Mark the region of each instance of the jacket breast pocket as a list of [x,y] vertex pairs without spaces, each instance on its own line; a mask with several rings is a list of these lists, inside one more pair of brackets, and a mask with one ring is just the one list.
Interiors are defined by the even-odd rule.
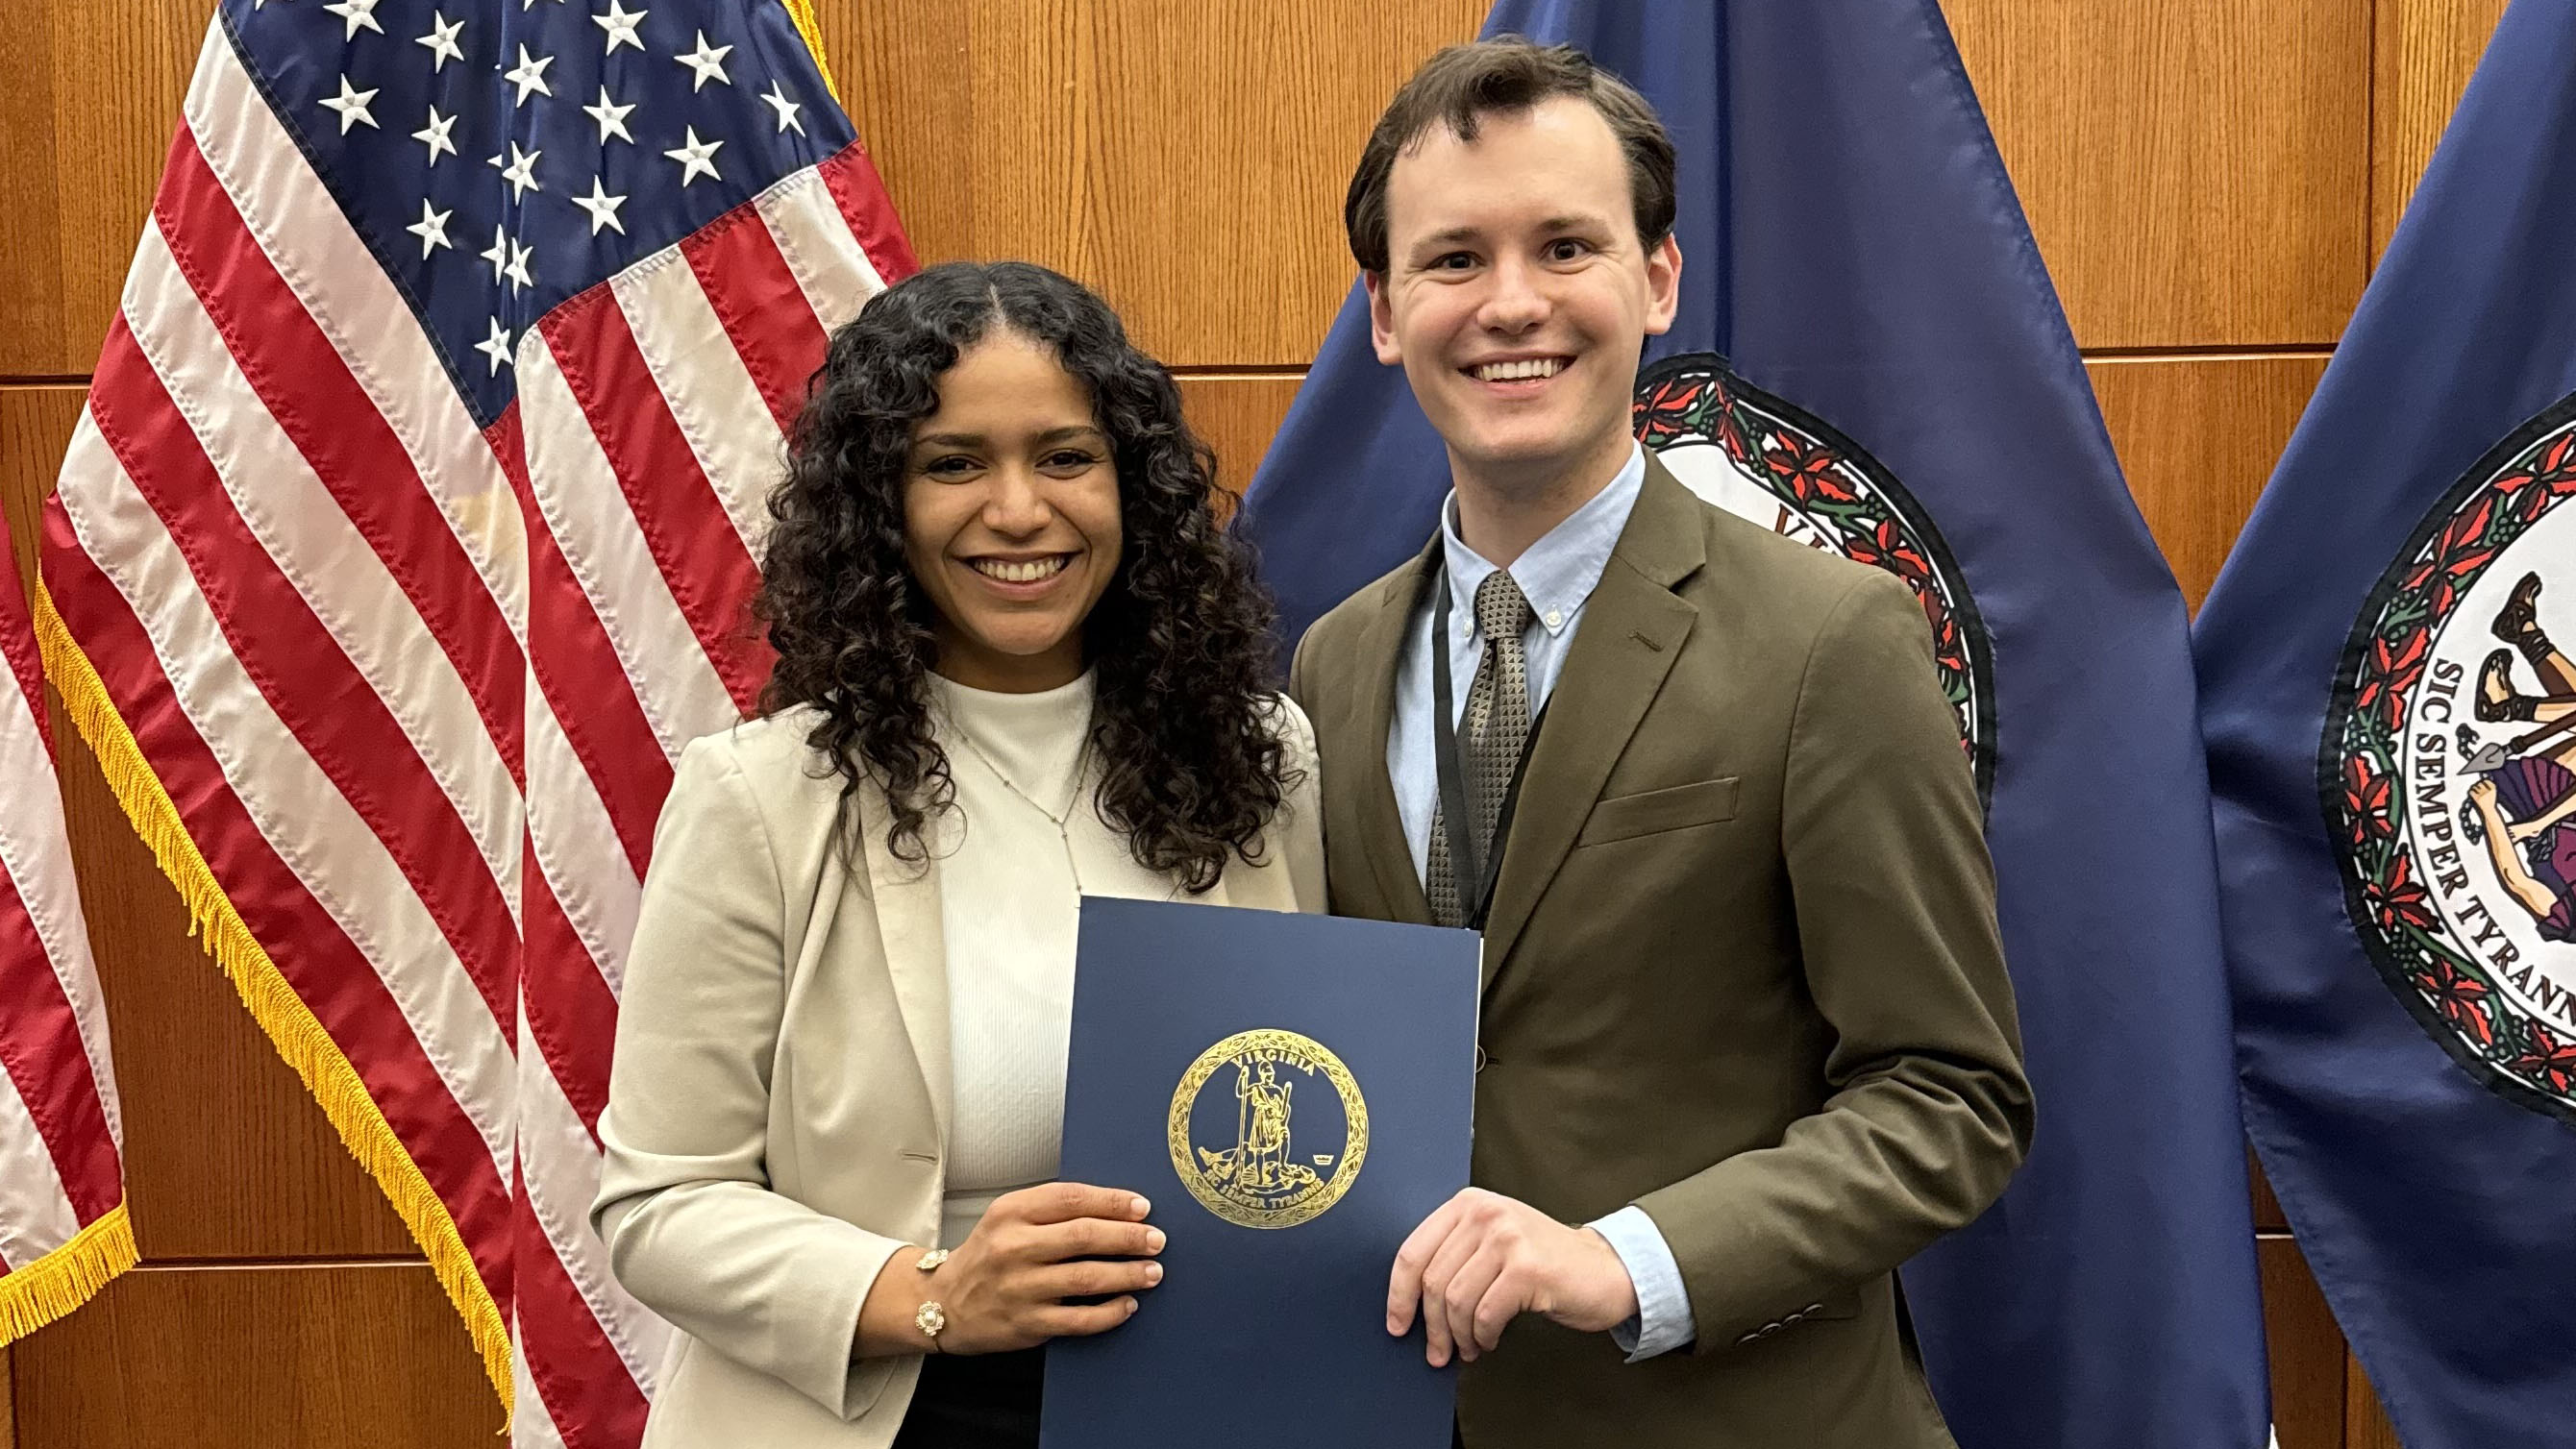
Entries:
[[1577,848],[1730,820],[1737,810],[1739,777],[1725,777],[1598,800],[1590,812],[1576,842]]

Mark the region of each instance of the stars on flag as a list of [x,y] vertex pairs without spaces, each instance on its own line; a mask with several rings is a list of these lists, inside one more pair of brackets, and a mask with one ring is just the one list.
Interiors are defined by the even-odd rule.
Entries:
[[543,78],[544,69],[554,63],[555,56],[532,57],[523,42],[518,47],[518,65],[505,74],[505,80],[519,89],[513,107],[524,107],[531,93],[543,94],[549,97],[553,95],[550,85]]
[[783,91],[783,81],[774,79],[771,91],[760,93],[759,99],[770,105],[776,112],[778,130],[782,133],[792,129],[799,135],[804,135],[804,127],[797,114],[802,108],[801,104],[787,100]]
[[[551,305],[665,245],[798,167],[818,163],[847,141],[847,121],[823,98],[817,74],[797,49],[769,46],[763,28],[785,23],[768,0],[681,10],[678,0],[520,0],[229,0],[243,54],[283,107],[300,116],[311,161],[458,365],[454,377],[487,415],[507,402],[513,345]],[[488,158],[489,172],[461,157]]]
[[695,74],[692,92],[701,91],[710,79],[729,85],[731,81],[721,63],[734,47],[729,45],[711,48],[703,31],[699,29],[696,33],[696,48],[694,52],[681,54],[674,57],[677,62],[690,68]]
[[463,60],[463,50],[458,40],[463,28],[463,21],[447,22],[442,12],[434,12],[431,33],[416,38],[415,43],[431,49],[433,57],[433,74],[442,73],[445,63],[451,59]]
[[490,319],[490,334],[473,349],[484,354],[489,358],[488,375],[496,375],[502,366],[513,364],[510,334],[496,316]]
[[353,126],[362,123],[373,128],[378,125],[367,108],[379,89],[356,91],[344,73],[339,79],[340,95],[336,98],[325,97],[319,104],[339,115],[340,133],[345,136]]
[[722,140],[701,141],[692,125],[686,128],[686,143],[683,147],[664,151],[664,155],[683,164],[681,184],[684,188],[701,174],[720,181],[721,177],[712,159],[715,152],[725,144]]
[[428,148],[428,165],[434,168],[442,154],[459,154],[451,135],[457,119],[453,116],[442,116],[434,103],[430,107],[426,125],[421,130],[411,133],[411,138],[423,142]]
[[611,0],[608,13],[591,17],[606,33],[605,55],[614,55],[621,45],[630,45],[642,54],[645,50],[637,30],[650,11],[625,12],[618,0]]
[[542,152],[524,152],[514,141],[509,143],[510,163],[502,169],[504,179],[510,184],[513,203],[522,202],[528,189],[542,191],[543,187],[534,178],[534,167]]
[[426,260],[436,248],[452,248],[452,243],[446,235],[446,225],[454,210],[438,212],[424,198],[421,219],[404,230],[422,239],[422,257]]
[[616,216],[616,211],[628,198],[624,196],[609,196],[604,193],[604,178],[595,177],[591,195],[587,197],[575,196],[570,199],[588,214],[591,220],[591,234],[596,236],[603,227],[613,229],[623,235],[625,228]]
[[327,12],[343,17],[346,25],[344,44],[353,40],[361,28],[384,34],[383,28],[372,14],[379,0],[341,0],[341,3],[328,4],[322,7]]
[[638,103],[616,105],[603,82],[596,105],[584,106],[582,110],[598,124],[600,145],[604,146],[612,136],[633,144],[636,140],[625,124],[624,118],[636,109]]

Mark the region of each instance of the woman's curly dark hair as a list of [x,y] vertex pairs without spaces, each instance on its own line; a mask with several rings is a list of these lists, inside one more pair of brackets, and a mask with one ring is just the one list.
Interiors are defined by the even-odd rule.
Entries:
[[1030,263],[936,265],[878,294],[832,340],[814,392],[793,429],[787,476],[767,501],[773,520],[756,608],[778,657],[761,704],[766,714],[811,704],[824,715],[807,739],[844,779],[843,800],[872,777],[893,804],[887,845],[902,860],[925,859],[928,818],[955,802],[948,761],[932,730],[925,677],[935,664],[934,607],[904,563],[904,476],[915,423],[938,408],[941,376],[998,326],[1045,346],[1088,391],[1115,458],[1124,548],[1118,573],[1084,624],[1085,659],[1096,675],[1090,746],[1100,765],[1095,807],[1146,868],[1174,874],[1194,893],[1213,887],[1231,855],[1257,863],[1263,833],[1295,781],[1269,700],[1274,610],[1244,546],[1218,527],[1210,507],[1214,455],[1188,428],[1169,372],[1132,345],[1110,307],[1071,279]]

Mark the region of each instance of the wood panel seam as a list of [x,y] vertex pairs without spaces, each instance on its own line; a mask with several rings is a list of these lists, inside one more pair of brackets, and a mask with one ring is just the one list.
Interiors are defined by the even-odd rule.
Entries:
[[2367,181],[2362,215],[2365,289],[2379,262],[2380,217],[2387,200],[2381,194],[2378,169],[2380,108],[2382,101],[2379,64],[2384,0],[2370,0],[2365,65],[2366,87],[2364,144],[2364,162]]
[[1306,361],[1275,363],[1249,362],[1221,362],[1168,366],[1167,370],[1176,378],[1195,380],[1218,380],[1300,378],[1312,367],[1312,359]]
[[2104,347],[2079,349],[2079,354],[2086,362],[2192,362],[2329,357],[2335,351],[2333,343],[2296,343],[2288,344],[2249,346],[2234,344],[2214,344],[2206,347],[2166,345],[2127,347]]

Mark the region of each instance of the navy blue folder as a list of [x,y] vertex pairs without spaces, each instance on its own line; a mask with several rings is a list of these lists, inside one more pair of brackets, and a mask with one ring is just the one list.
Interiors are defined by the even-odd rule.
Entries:
[[1054,1340],[1047,1354],[1041,1449],[1117,1449],[1274,1439],[1346,1449],[1443,1449],[1450,1443],[1455,1372],[1427,1367],[1420,1328],[1397,1340],[1384,1330],[1387,1275],[1406,1235],[1468,1182],[1478,981],[1478,938],[1465,931],[1211,906],[1083,898],[1061,1165],[1063,1179],[1134,1190],[1153,1201],[1150,1220],[1167,1233],[1165,1282],[1142,1293],[1136,1316],[1102,1336]]

